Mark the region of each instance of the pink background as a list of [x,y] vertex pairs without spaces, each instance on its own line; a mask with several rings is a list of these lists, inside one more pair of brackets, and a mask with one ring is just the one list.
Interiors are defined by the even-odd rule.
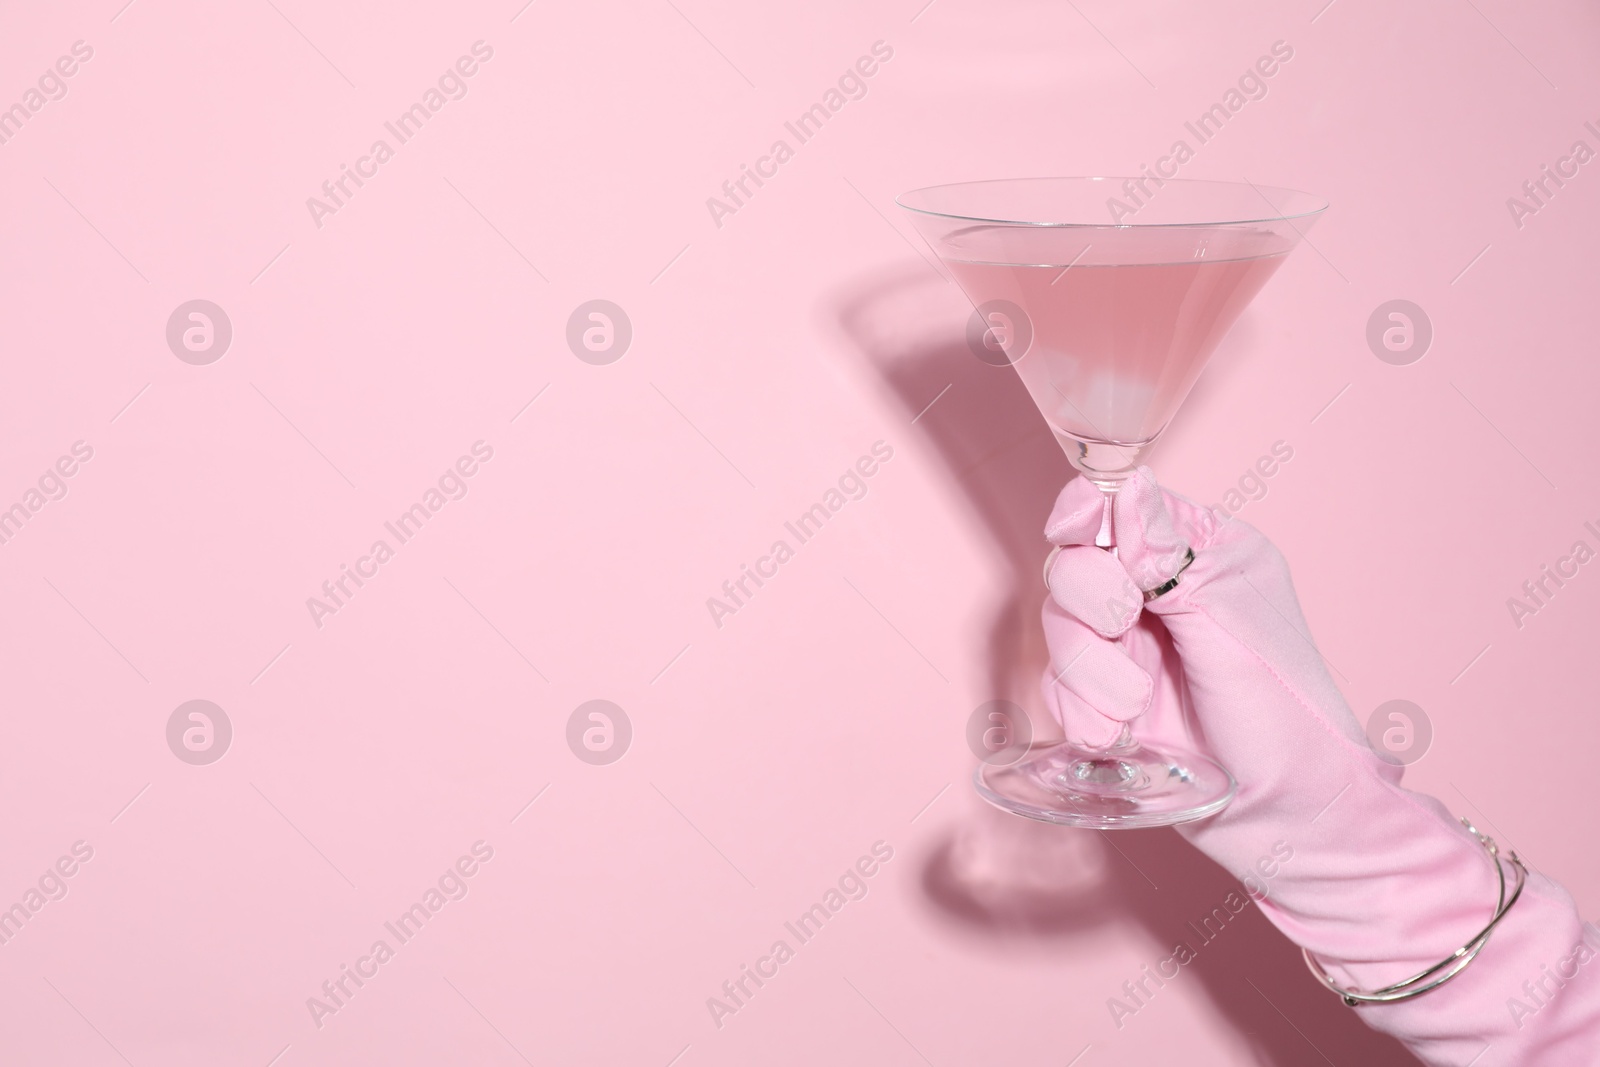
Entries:
[[[1306,977],[1293,950],[1252,910],[1119,1031],[1105,1002],[1228,893],[1229,879],[1166,830],[1108,837],[1028,825],[985,810],[969,788],[968,714],[996,697],[1037,705],[1040,526],[1069,469],[1010,371],[983,366],[964,347],[965,302],[925,260],[892,197],[929,182],[1021,174],[1126,173],[1155,160],[1278,39],[1295,55],[1182,173],[1316,190],[1334,206],[1228,340],[1152,460],[1168,486],[1212,504],[1280,439],[1295,453],[1242,514],[1286,549],[1314,632],[1359,717],[1395,697],[1425,708],[1437,736],[1407,778],[1513,846],[1596,913],[1600,876],[1591,833],[1595,614],[1600,578],[1591,564],[1519,630],[1505,601],[1600,519],[1591,300],[1600,184],[1592,163],[1519,229],[1505,203],[1597,121],[1596,14],[1576,2],[1266,3],[730,3],[720,0],[412,5],[96,0],[0,14],[0,105],[16,101],[79,39],[94,55],[0,150],[3,268],[0,507],[15,503],[80,439],[95,453],[0,551],[6,731],[0,754],[0,907],[23,896],[80,839],[94,855],[0,950],[5,1064],[883,1064],[1256,1062],[1407,1062]],[[719,630],[704,605],[879,439],[895,452],[854,500]],[[305,603],[481,439],[494,458],[320,630]],[[894,58],[735,215],[714,225],[705,203],[881,39]],[[479,39],[494,57],[320,229],[305,205]],[[494,857],[320,1029],[305,1005],[479,839]],[[705,1006],[878,840],[894,857],[720,1029]],[[1420,363],[1380,363],[1364,340],[1372,309],[1400,297],[1424,307],[1436,336]],[[225,308],[235,337],[219,362],[190,366],[166,347],[168,315],[196,297]],[[564,341],[572,309],[598,297],[625,308],[635,336],[620,362],[588,365]],[[608,767],[581,763],[564,741],[568,715],[592,698],[626,709],[632,748]],[[222,706],[234,731],[223,759],[194,767],[167,748],[168,716],[194,698]]]

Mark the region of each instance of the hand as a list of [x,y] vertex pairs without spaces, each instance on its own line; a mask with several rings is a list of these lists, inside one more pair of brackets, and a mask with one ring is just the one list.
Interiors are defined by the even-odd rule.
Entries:
[[[1401,769],[1374,753],[1311,640],[1282,555],[1258,530],[1238,520],[1225,520],[1161,489],[1143,467],[1115,495],[1111,521],[1117,553],[1094,547],[1106,506],[1102,492],[1082,477],[1067,484],[1052,512],[1045,535],[1062,548],[1050,569],[1044,623],[1052,661],[1043,683],[1045,700],[1071,739],[1105,746],[1133,719],[1141,741],[1209,752],[1236,776],[1240,790],[1227,810],[1177,830],[1254,890],[1263,911],[1291,940],[1310,948],[1346,986],[1373,989],[1408,977],[1441,960],[1473,937],[1491,914],[1500,884],[1486,852],[1437,800],[1400,788]],[[1141,593],[1171,579],[1192,548],[1194,557],[1174,588],[1146,604]]]

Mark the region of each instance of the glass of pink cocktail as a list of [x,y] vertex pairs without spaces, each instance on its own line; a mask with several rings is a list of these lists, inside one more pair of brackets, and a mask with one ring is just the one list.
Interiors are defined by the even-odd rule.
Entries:
[[[1107,518],[1097,542],[1112,552],[1110,499],[1175,413],[1228,329],[1328,204],[1306,193],[1244,183],[1142,178],[1040,178],[971,182],[917,189],[898,199],[977,309],[971,339],[984,361],[1014,367],[1074,466],[1107,494]],[[1224,808],[1237,788],[1229,772],[1204,755],[1143,746],[1127,726],[1109,749],[1090,749],[1070,741],[1036,745],[1012,766],[979,765],[977,790],[997,806],[1038,820],[1104,829],[1167,825],[1205,817]]]

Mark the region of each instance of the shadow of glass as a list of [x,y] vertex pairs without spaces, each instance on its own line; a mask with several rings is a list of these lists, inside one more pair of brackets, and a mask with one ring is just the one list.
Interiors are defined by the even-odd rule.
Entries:
[[1036,736],[1051,736],[1054,721],[1039,712],[1038,682],[1047,657],[1038,620],[1045,590],[1039,573],[1049,548],[1041,533],[1057,493],[1075,473],[1044,424],[1019,378],[1010,367],[984,364],[967,349],[963,334],[971,307],[955,288],[926,268],[865,278],[830,308],[835,322],[903,411],[922,441],[936,452],[953,489],[952,509],[978,523],[995,548],[995,559],[1012,571],[1002,588],[987,648],[993,699],[1006,699],[1029,709]]
[[1060,828],[1021,819],[992,808],[980,808],[958,824],[923,858],[921,888],[940,916],[953,920],[965,931],[992,940],[1037,940],[1074,935],[1101,926],[1122,913],[1114,894],[1115,881],[1106,870],[1117,857],[1094,833],[1064,833]]

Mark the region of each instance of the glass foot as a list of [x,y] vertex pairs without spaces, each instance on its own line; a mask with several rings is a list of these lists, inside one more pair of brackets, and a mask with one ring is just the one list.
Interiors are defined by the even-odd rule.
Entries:
[[981,764],[974,773],[977,792],[996,807],[1028,818],[1061,825],[1105,830],[1167,826],[1205,818],[1224,809],[1238,790],[1232,775],[1215,761],[1193,752],[1162,751],[1135,743],[1096,752],[1065,742],[1035,743],[1021,759],[1007,766]]

